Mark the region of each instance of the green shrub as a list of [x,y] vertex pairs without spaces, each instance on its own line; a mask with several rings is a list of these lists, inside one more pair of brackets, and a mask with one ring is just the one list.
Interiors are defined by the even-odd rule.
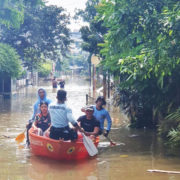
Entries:
[[40,67],[38,69],[39,77],[46,77],[51,73],[52,69],[52,63],[48,62],[47,63],[40,65]]
[[168,115],[161,123],[159,127],[159,134],[162,136],[167,139],[167,144],[171,146],[171,147],[175,147],[180,146],[180,109],[179,107],[176,111]]
[[21,63],[20,58],[18,54],[15,49],[10,46],[11,45],[0,43],[0,73],[5,73],[12,77],[18,77],[20,74],[22,69],[21,68]]

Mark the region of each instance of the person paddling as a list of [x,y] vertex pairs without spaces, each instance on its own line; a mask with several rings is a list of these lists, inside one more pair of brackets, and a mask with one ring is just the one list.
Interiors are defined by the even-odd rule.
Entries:
[[[100,126],[99,135],[103,134],[106,138],[107,137],[111,129],[112,121],[108,111],[104,108],[102,107],[107,104],[106,103],[104,96],[103,98],[103,96],[99,96],[96,100],[96,102],[95,100],[96,105],[93,105],[94,112],[93,114],[96,119],[100,122]],[[107,127],[108,128],[104,129],[104,123],[106,119],[107,121]],[[84,107],[80,110],[84,112],[85,112],[85,108]]]
[[81,128],[83,128],[83,132],[86,136],[90,136],[93,139],[98,135],[100,127],[100,122],[93,116],[94,110],[93,106],[88,106],[84,108],[85,112],[86,115],[82,116],[79,117],[77,121],[78,121]]
[[51,100],[47,98],[47,94],[45,90],[46,89],[40,88],[38,91],[37,97],[38,95],[38,100],[36,102],[33,107],[33,111],[32,120],[34,120],[36,114],[39,113],[40,113],[40,103],[43,102],[47,102],[48,106],[52,101]]
[[[102,107],[107,104],[106,103],[104,96],[103,98],[103,96],[99,96],[96,100],[95,102],[96,104],[94,107],[93,105],[94,111],[93,115],[97,118],[96,119],[100,121],[100,134],[103,134],[104,136],[108,136],[109,133],[111,129],[112,121],[108,111],[104,108]],[[104,127],[104,123],[106,119],[107,121],[107,127],[105,131]]]
[[31,118],[26,126],[27,130],[26,135],[26,142],[29,147],[30,142],[29,141],[29,134],[28,132],[31,127],[32,127],[32,123],[33,123],[35,119],[35,115],[41,112],[40,109],[40,103],[43,102],[47,102],[48,106],[52,101],[51,100],[47,98],[47,96],[46,92],[43,88],[39,88],[41,89],[38,89],[38,94],[37,92],[38,99],[34,105],[33,108],[33,113],[32,118]]

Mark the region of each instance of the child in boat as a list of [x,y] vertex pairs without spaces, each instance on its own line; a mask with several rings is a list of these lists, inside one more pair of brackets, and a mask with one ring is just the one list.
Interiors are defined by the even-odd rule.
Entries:
[[57,102],[55,103],[51,103],[49,107],[49,110],[51,118],[50,139],[51,138],[57,140],[62,139],[66,141],[67,140],[73,140],[77,139],[77,132],[69,127],[69,122],[71,122],[71,124],[79,130],[81,130],[74,118],[72,114],[72,110],[66,106],[65,102],[66,100],[66,96],[67,92],[63,90],[58,90],[57,95]]
[[35,120],[33,124],[34,131],[39,135],[41,136],[46,135],[47,135],[49,130],[48,128],[49,128],[51,124],[51,120],[50,115],[48,111],[48,103],[46,102],[41,102],[40,105],[40,110],[42,111],[35,116]]
[[83,130],[83,131],[86,136],[90,136],[93,139],[98,135],[100,127],[100,122],[93,116],[94,110],[93,106],[88,106],[84,108],[85,112],[86,115],[82,116],[79,117],[77,121],[79,122],[79,126],[84,129]]

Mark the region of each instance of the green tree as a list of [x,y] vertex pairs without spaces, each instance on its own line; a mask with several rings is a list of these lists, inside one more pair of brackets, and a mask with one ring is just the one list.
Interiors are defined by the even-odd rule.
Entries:
[[52,62],[47,62],[45,63],[41,63],[38,69],[38,72],[40,77],[46,77],[51,73],[52,69]]
[[24,14],[23,1],[21,0],[0,0],[0,25],[7,25],[5,26],[10,27],[18,28],[21,26],[19,25],[23,23]]
[[55,6],[51,6],[45,7],[47,6],[40,5],[33,7],[28,4],[25,7],[24,19],[24,23],[21,25],[20,29],[9,28],[3,27],[0,36],[0,40],[5,43],[11,44],[17,50],[23,60],[24,58],[25,49],[36,49],[36,53],[38,53],[40,57],[42,53],[45,58],[53,59],[52,60],[56,61],[60,54],[65,55],[68,50],[70,42],[71,42],[69,33],[69,29],[66,27],[69,23],[69,17],[65,13],[63,8],[59,8]]
[[28,70],[33,73],[33,71],[38,69],[40,65],[41,62],[42,64],[43,60],[43,59],[40,55],[36,49],[32,48],[27,48],[26,50],[25,48],[24,59],[23,64],[26,68],[27,67]]
[[24,8],[26,4],[30,5],[34,7],[39,4],[43,4],[42,0],[30,0],[32,1],[24,0],[0,0],[0,25],[4,25],[8,27],[9,28],[11,27],[16,28],[20,28],[20,25],[23,23],[24,19]]
[[82,40],[83,38],[82,49],[90,53],[87,59],[87,60],[89,64],[89,73],[91,77],[91,58],[93,54],[101,56],[99,52],[101,48],[101,47],[97,45],[104,42],[104,37],[102,36],[106,33],[107,29],[102,23],[104,22],[95,18],[97,14],[96,6],[99,4],[99,0],[91,0],[87,1],[85,10],[79,10],[76,15],[76,16],[80,16],[82,17],[84,21],[89,23],[89,26],[84,26],[80,29]]
[[131,115],[132,124],[139,127],[156,125],[161,120],[170,112],[180,105],[179,95],[180,89],[178,85],[179,80],[180,58],[179,50],[180,34],[179,30],[180,24],[179,16],[180,12],[180,2],[176,0],[161,0],[157,1],[141,0],[110,0],[108,1],[102,0],[97,9],[98,13],[96,18],[103,21],[105,26],[108,28],[108,32],[104,36],[104,43],[98,45],[104,48],[101,51],[102,56],[106,58],[102,63],[113,72],[119,75],[121,84],[118,91],[121,97],[120,100],[124,103],[124,107]]
[[21,71],[21,62],[19,56],[16,51],[15,49],[10,46],[6,44],[0,43],[0,74],[3,74],[4,73],[11,77],[18,77]]

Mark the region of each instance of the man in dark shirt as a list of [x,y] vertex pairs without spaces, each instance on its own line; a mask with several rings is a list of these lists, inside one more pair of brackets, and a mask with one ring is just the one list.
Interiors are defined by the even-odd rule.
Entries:
[[82,116],[79,117],[77,121],[79,122],[79,126],[84,129],[84,134],[87,136],[97,136],[99,132],[100,124],[101,123],[97,120],[96,119],[93,115],[94,110],[92,106],[87,106],[85,109],[85,111],[86,115]]

